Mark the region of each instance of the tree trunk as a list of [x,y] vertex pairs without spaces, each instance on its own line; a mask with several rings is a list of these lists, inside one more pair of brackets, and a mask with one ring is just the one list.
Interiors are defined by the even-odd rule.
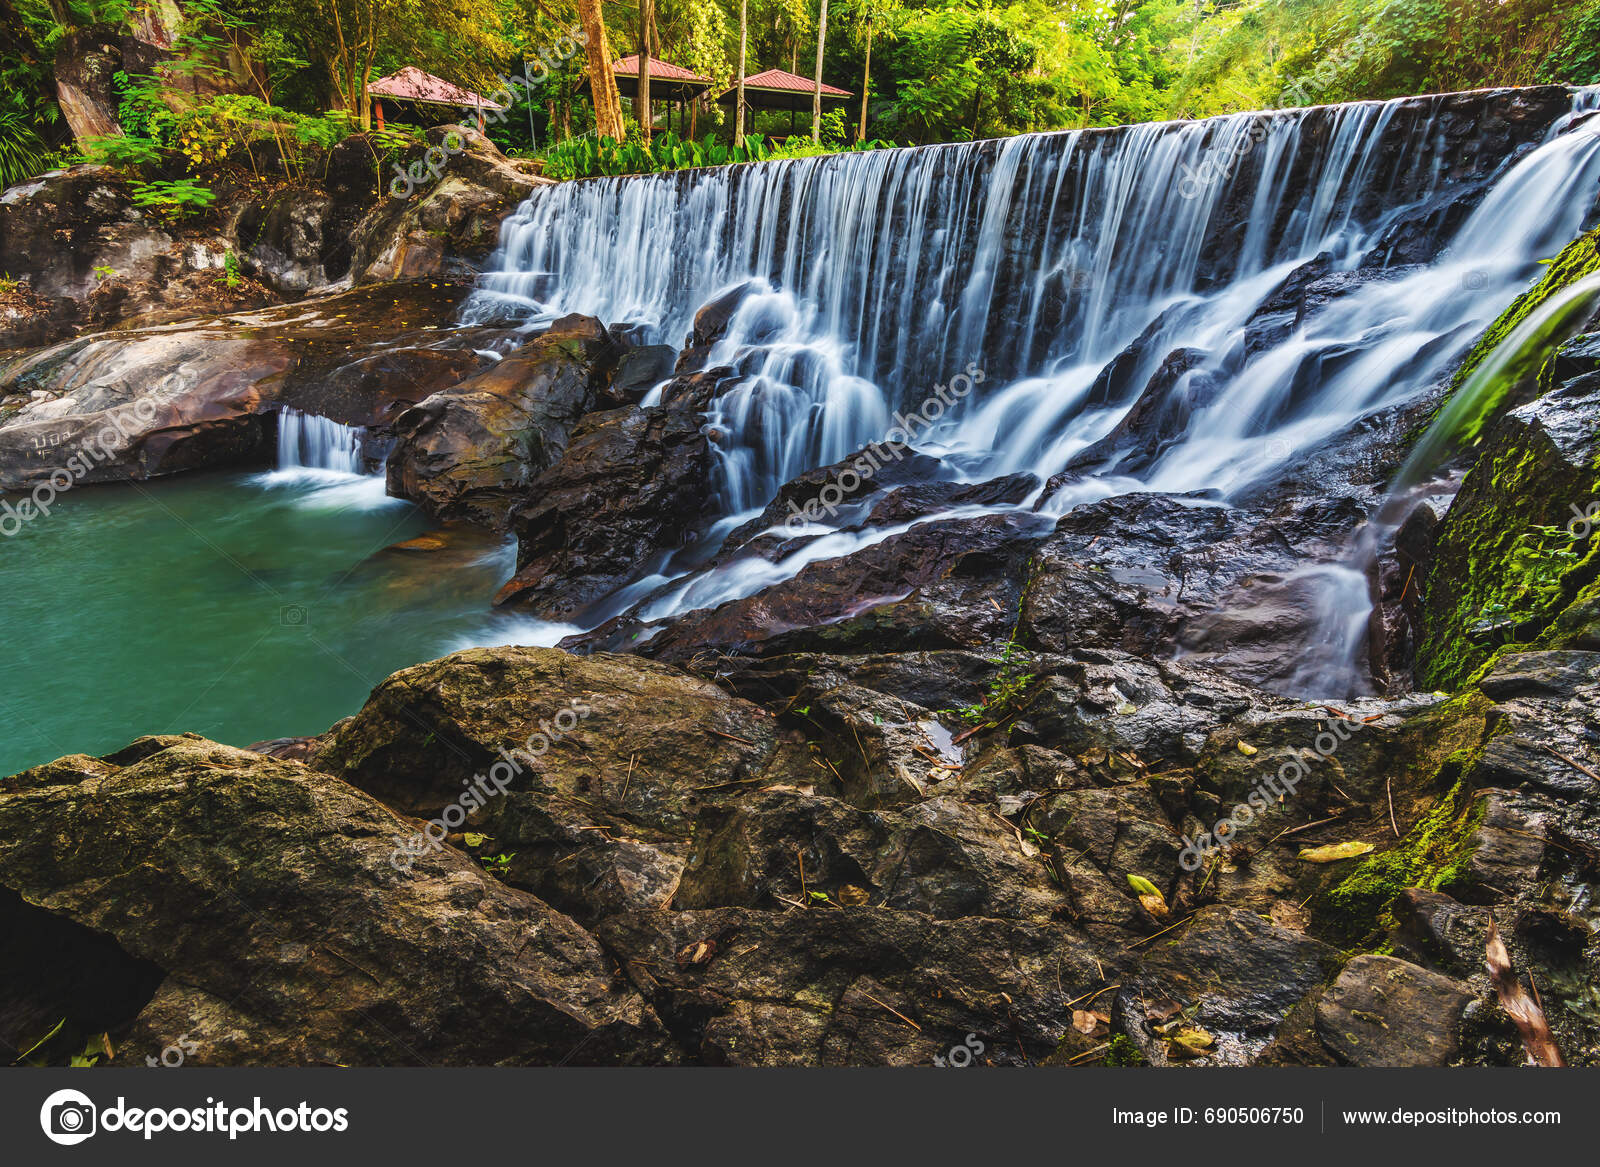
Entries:
[[814,143],[820,143],[821,95],[823,58],[827,22],[828,0],[821,0],[815,74],[812,135]]
[[639,27],[638,31],[639,59],[635,113],[644,141],[648,144],[652,138],[653,124],[651,109],[649,65],[651,40],[650,29],[654,14],[654,0],[639,0]]
[[740,0],[740,33],[736,89],[736,118],[734,140],[736,146],[742,143],[745,133],[745,81],[747,53],[747,0]]
[[122,132],[118,117],[118,98],[113,85],[113,75],[122,65],[120,47],[109,38],[97,36],[94,28],[71,33],[59,42],[55,50],[54,73],[57,103],[76,141],[81,145],[92,138],[116,135]]
[[584,36],[591,92],[595,113],[597,137],[608,137],[619,140],[625,136],[618,89],[613,68],[612,58],[599,0],[576,0]]
[[863,74],[862,92],[858,133],[858,142],[864,141],[867,127],[868,97],[870,81],[870,68],[872,44],[872,32],[870,19],[866,22],[865,39],[865,58]]

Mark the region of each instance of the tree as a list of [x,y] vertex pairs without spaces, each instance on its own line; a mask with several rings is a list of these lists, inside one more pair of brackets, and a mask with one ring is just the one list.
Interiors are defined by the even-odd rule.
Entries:
[[744,136],[746,58],[748,34],[748,0],[740,0],[739,48],[737,69],[736,94],[736,118],[734,140],[735,145],[742,143]]
[[651,43],[651,26],[654,20],[654,0],[640,0],[639,6],[637,95],[635,105],[635,113],[643,139],[648,143],[652,137],[653,121],[651,109],[649,64]]
[[813,142],[820,144],[822,71],[828,9],[828,0],[821,0],[818,34],[813,101],[813,121],[812,132]]
[[892,40],[897,36],[897,22],[903,11],[899,0],[857,0],[850,9],[852,41],[864,49],[864,55],[858,141],[865,140],[866,134],[873,39],[878,36]]
[[612,58],[599,0],[576,0],[584,36],[592,98],[595,112],[595,135],[621,140],[625,135],[618,88],[613,70]]

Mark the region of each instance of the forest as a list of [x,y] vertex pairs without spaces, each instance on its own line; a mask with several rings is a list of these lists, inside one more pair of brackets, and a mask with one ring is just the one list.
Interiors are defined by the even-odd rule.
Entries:
[[[598,61],[641,51],[709,78],[717,90],[736,81],[741,58],[749,75],[772,67],[850,91],[853,100],[828,109],[815,128],[813,150],[872,140],[919,144],[1486,87],[1600,81],[1600,0],[1299,0],[1044,2],[869,0],[645,0],[632,4],[515,0],[192,0],[178,20],[171,0],[0,0],[0,180],[9,181],[77,156],[94,156],[98,138],[120,129],[137,135],[150,129],[149,70],[103,51],[123,33],[157,20],[178,43],[194,102],[181,127],[156,125],[157,135],[203,143],[268,110],[336,122],[301,132],[327,135],[346,123],[371,128],[368,83],[410,65],[486,94],[509,76],[527,80],[490,134],[501,147],[535,156],[598,127],[584,81]],[[733,112],[702,97],[689,112],[688,138],[735,135]],[[756,112],[744,131],[784,139],[795,119],[780,112]],[[621,141],[646,134],[630,104],[600,134]],[[595,31],[596,53],[560,51],[578,31]],[[237,90],[219,107],[204,98],[216,88]],[[99,116],[75,109],[101,91]],[[213,84],[226,73],[240,84]]]

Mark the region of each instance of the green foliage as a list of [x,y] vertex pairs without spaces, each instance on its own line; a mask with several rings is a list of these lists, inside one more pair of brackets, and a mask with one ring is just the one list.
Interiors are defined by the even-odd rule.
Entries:
[[237,254],[230,248],[225,252],[223,281],[226,287],[231,289],[240,287],[244,282]]
[[1036,673],[1024,671],[1030,662],[1026,658],[1026,652],[1013,636],[995,662],[1000,667],[991,681],[983,700],[977,704],[953,711],[977,730],[996,727],[1021,711],[1028,691],[1036,677]]
[[[1474,850],[1472,836],[1482,821],[1486,803],[1471,798],[1459,783],[1394,849],[1369,855],[1342,881],[1317,897],[1313,904],[1315,918],[1333,937],[1348,942],[1358,942],[1378,928],[1393,899],[1409,887],[1449,892],[1462,882]],[[1446,769],[1460,772],[1468,760],[1463,754],[1446,761]]]
[[50,150],[22,114],[14,111],[0,111],[0,190],[49,169]]
[[215,192],[191,178],[166,181],[136,182],[132,184],[133,200],[138,206],[153,210],[171,220],[176,220],[208,209],[215,201]]
[[1600,84],[1600,0],[1588,0],[1587,4],[1564,23],[1554,46],[1540,64],[1538,80],[1548,82],[1587,85]]
[[1504,85],[1526,85],[1543,79],[1585,81],[1595,75],[1600,6],[1595,0],[1304,0],[1245,0],[1243,4],[1203,6],[1178,24],[1173,48],[1185,45],[1191,61],[1174,87],[1172,111],[1197,116],[1229,109],[1312,104]]
[[[795,139],[781,147],[772,147],[759,135],[747,135],[742,143],[734,146],[709,133],[700,140],[682,138],[670,131],[656,135],[648,145],[638,138],[622,142],[609,138],[580,137],[563,142],[544,153],[545,175],[558,180],[615,175],[651,173],[838,152],[841,147],[821,148],[805,139],[803,145]],[[850,149],[870,149],[893,145],[875,140]]]

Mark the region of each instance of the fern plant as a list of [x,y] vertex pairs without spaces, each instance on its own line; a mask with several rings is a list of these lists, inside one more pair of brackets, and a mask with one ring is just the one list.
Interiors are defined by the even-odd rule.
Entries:
[[51,160],[51,152],[26,118],[17,112],[3,111],[0,115],[0,190],[9,187],[34,176],[49,168]]

